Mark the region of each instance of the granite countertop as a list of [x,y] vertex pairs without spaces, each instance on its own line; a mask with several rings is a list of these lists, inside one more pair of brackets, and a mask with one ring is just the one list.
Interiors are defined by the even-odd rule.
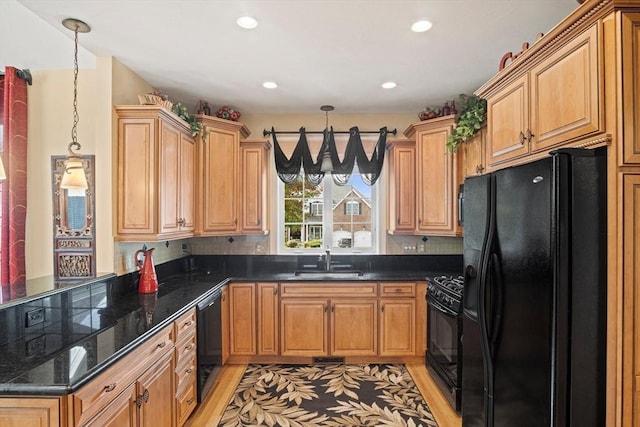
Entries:
[[[421,271],[355,272],[328,273],[307,271],[297,275],[293,272],[281,273],[254,273],[247,271],[240,274],[214,272],[210,273],[178,274],[161,281],[151,323],[146,325],[140,295],[132,291],[124,296],[110,299],[108,290],[91,296],[83,308],[74,303],[62,315],[64,327],[55,331],[44,331],[36,336],[31,335],[10,343],[0,348],[0,394],[61,395],[72,393],[109,367],[152,335],[168,325],[203,299],[230,281],[252,281],[295,282],[324,280],[329,281],[400,281],[423,280],[428,276],[441,274]],[[63,349],[50,354],[37,350],[45,347],[47,340],[58,340],[57,348]]]

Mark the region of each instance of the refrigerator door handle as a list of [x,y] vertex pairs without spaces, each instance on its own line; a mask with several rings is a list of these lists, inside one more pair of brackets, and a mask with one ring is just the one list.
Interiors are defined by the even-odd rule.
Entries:
[[501,279],[500,268],[500,261],[498,255],[492,252],[490,260],[489,273],[491,276],[492,290],[491,301],[492,299],[491,328],[491,332],[489,336],[491,358],[494,359],[496,354],[496,350],[501,330],[503,310],[504,290]]

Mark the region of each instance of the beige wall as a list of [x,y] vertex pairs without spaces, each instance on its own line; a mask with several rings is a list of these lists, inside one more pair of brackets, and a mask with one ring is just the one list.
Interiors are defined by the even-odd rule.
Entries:
[[[73,70],[61,70],[33,71],[33,85],[28,87],[28,134],[26,248],[26,265],[27,279],[53,274],[53,223],[52,210],[53,200],[51,184],[51,155],[66,155],[71,138],[73,99]],[[93,154],[95,146],[95,109],[94,90],[96,83],[96,71],[91,69],[82,69],[79,74],[78,87],[78,105],[79,121],[77,131],[78,141],[82,146],[81,154]],[[97,175],[96,182],[100,179]]]

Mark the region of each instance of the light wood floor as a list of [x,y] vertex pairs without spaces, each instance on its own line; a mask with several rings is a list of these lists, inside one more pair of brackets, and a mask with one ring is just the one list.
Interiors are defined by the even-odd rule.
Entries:
[[[216,427],[237,385],[240,381],[247,365],[228,365],[223,367],[217,378],[212,390],[205,401],[200,404],[185,425],[187,427]],[[432,412],[437,422],[439,427],[461,427],[461,419],[451,407],[430,376],[424,365],[406,365],[408,370]]]

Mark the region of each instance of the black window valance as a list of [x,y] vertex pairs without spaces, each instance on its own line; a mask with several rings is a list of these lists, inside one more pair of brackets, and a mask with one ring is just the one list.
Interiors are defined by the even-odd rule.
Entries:
[[346,185],[356,163],[363,180],[368,185],[373,185],[380,175],[384,160],[386,141],[388,132],[386,127],[379,129],[379,137],[370,159],[367,155],[362,144],[358,127],[352,127],[349,131],[349,137],[342,162],[340,160],[336,146],[333,128],[326,129],[323,133],[323,142],[314,162],[308,144],[305,127],[301,127],[299,131],[300,136],[296,146],[290,158],[286,157],[279,144],[276,136],[277,132],[272,128],[271,133],[273,138],[275,163],[277,174],[283,182],[289,184],[295,182],[303,168],[307,181],[312,185],[318,185],[326,174],[321,171],[322,155],[328,150],[333,165],[332,178],[337,185]]

